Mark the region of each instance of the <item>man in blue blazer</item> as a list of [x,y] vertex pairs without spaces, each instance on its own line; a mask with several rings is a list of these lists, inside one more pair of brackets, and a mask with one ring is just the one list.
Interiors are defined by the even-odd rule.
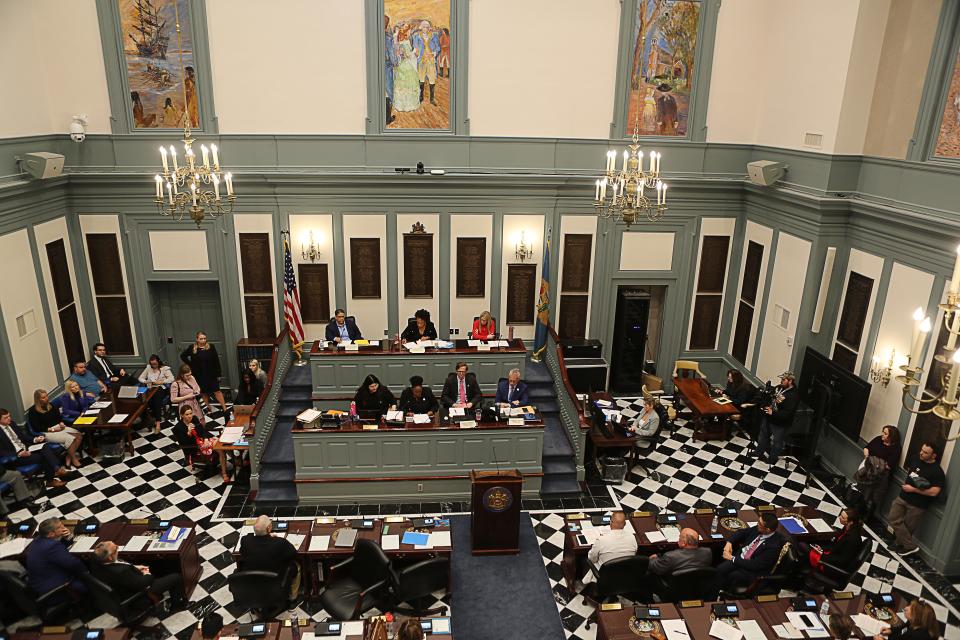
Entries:
[[[36,539],[26,548],[26,566],[29,586],[35,594],[41,595],[65,583],[70,583],[70,591],[81,594],[86,593],[86,588],[80,578],[87,572],[86,565],[68,551],[70,534],[59,518],[49,518],[40,523]],[[64,592],[53,597],[60,603],[68,597]]]
[[[726,542],[722,553],[724,560],[717,568],[721,588],[728,589],[739,586],[749,585],[754,579],[770,574],[779,559],[781,550],[786,542],[786,538],[778,532],[779,522],[773,511],[761,512],[757,525],[736,531]],[[739,548],[734,553],[734,546]]]
[[362,334],[355,322],[354,318],[347,318],[345,310],[338,308],[335,312],[335,317],[327,325],[325,331],[325,340],[338,343],[346,339],[353,341],[362,338]]
[[498,385],[495,400],[496,403],[502,403],[517,406],[525,405],[529,403],[529,397],[528,388],[526,384],[520,380],[520,370],[515,368],[510,371],[506,380],[501,380]]

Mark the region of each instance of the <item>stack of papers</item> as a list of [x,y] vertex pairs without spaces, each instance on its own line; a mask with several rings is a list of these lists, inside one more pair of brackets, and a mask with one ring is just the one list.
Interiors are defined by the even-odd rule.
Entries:
[[762,629],[756,620],[738,620],[737,624],[740,630],[743,634],[744,640],[766,640],[766,637]]
[[308,424],[312,423],[316,421],[321,417],[322,413],[321,411],[311,408],[309,408],[297,415],[296,419],[301,422]]
[[431,340],[423,340],[425,341],[410,342],[404,343],[403,346],[408,350],[422,350],[428,347],[435,347],[435,341]]
[[432,531],[429,535],[430,538],[429,545],[434,548],[439,547],[452,547],[451,536],[451,532],[447,529],[442,531]]
[[134,536],[119,550],[123,552],[137,552],[142,550],[147,545],[153,541],[152,537],[144,535],[137,536]]
[[797,535],[806,534],[807,530],[797,518],[791,517],[784,518],[780,518],[779,521],[785,530],[792,535]]
[[450,634],[450,618],[446,617],[444,618],[433,618],[431,621],[431,629],[433,634]]
[[821,518],[808,519],[808,523],[817,533],[828,533],[833,531],[831,525]]
[[116,424],[122,423],[125,419],[126,420],[129,414],[123,413],[117,413],[112,416],[107,423]]
[[802,633],[791,624],[789,622],[779,625],[773,625],[771,629],[776,633],[777,637],[786,640],[798,640],[804,637]]
[[20,555],[26,548],[32,540],[31,538],[17,537],[0,544],[0,558]]
[[881,634],[882,630],[890,626],[889,624],[878,620],[866,614],[859,613],[851,617],[856,626],[862,630],[866,636],[871,637]]
[[100,409],[87,409],[89,410],[83,412],[84,417],[85,416],[95,416],[99,415]]
[[647,539],[650,543],[656,543],[665,542],[667,539],[665,535],[660,531],[649,531],[644,534]]
[[690,636],[684,621],[679,619],[674,619],[672,620],[662,620],[660,621],[666,635],[666,640],[690,640]]
[[385,419],[388,421],[404,421],[404,416],[403,411],[396,410],[398,411],[387,411]]
[[159,539],[152,542],[147,549],[150,551],[171,551],[179,549],[186,538],[184,537],[173,541],[164,541]]
[[790,624],[798,630],[806,632],[807,637],[812,638],[826,638],[831,637],[818,616],[812,612],[803,612],[787,611],[786,615]]
[[93,424],[96,420],[96,418],[91,416],[83,416],[76,419],[73,424],[76,425],[88,425]]
[[84,553],[91,552],[99,539],[97,536],[77,536],[74,540],[69,550],[74,553]]
[[220,442],[224,444],[233,444],[238,440],[242,439],[243,435],[244,427],[226,427],[220,437]]
[[415,424],[429,424],[433,419],[427,414],[414,414],[414,420],[413,420]]
[[739,628],[730,625],[720,619],[714,619],[709,630],[709,635],[720,640],[739,640],[744,637],[742,632]]
[[111,401],[98,401],[93,403],[90,407],[90,409],[94,409],[99,410],[111,406]]
[[680,529],[679,527],[667,526],[661,530],[667,542],[676,543],[679,541]]
[[302,534],[288,533],[286,537],[287,541],[291,543],[295,549],[299,551],[304,539],[307,537]]
[[329,535],[315,536],[317,535],[311,537],[309,545],[309,551],[313,552],[322,551],[327,551],[329,547],[330,537]]
[[400,539],[399,535],[393,534],[388,535],[381,535],[381,547],[384,551],[391,550],[398,550],[400,543]]

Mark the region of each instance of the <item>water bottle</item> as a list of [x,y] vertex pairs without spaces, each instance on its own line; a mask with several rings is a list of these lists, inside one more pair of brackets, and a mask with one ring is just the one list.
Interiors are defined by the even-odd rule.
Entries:
[[824,598],[819,611],[821,617],[827,617],[829,614],[829,603],[828,599]]
[[351,422],[355,422],[357,418],[357,410],[355,401],[351,401],[349,413]]
[[718,515],[714,514],[711,525],[711,533],[717,533],[718,529]]
[[481,409],[478,405],[475,409],[475,419],[478,424],[481,420]]

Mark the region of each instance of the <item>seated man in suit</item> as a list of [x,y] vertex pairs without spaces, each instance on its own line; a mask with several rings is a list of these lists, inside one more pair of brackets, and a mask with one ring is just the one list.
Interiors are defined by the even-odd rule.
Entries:
[[107,356],[107,351],[104,343],[95,343],[93,354],[87,365],[87,369],[96,376],[99,381],[108,387],[114,384],[126,385],[137,384],[136,379],[132,376],[128,375],[125,369],[117,367]]
[[[625,530],[626,516],[621,510],[611,514],[610,531],[602,534],[592,546],[588,554],[588,559],[599,569],[604,562],[617,558],[632,556],[636,554],[638,547],[636,538],[632,531]],[[592,572],[588,572],[583,581],[587,585],[594,580]]]
[[445,408],[453,407],[470,409],[480,405],[482,401],[482,392],[474,374],[468,372],[468,364],[464,362],[457,362],[455,373],[450,373],[444,384],[441,397],[441,402]]
[[102,393],[108,390],[107,385],[100,381],[87,367],[87,363],[83,360],[79,360],[74,363],[72,372],[68,379],[74,381],[80,386],[81,390],[84,394],[88,394],[94,397],[98,397]]
[[118,561],[118,547],[113,541],[101,541],[95,546],[94,553],[96,561],[92,568],[93,576],[114,590],[119,599],[126,599],[138,593],[149,596],[152,601],[157,602],[161,600],[164,593],[170,593],[170,611],[179,611],[186,607],[186,600],[181,573],[173,573],[158,577],[153,576],[147,566],[130,564],[123,561]]
[[[68,549],[71,539],[70,533],[59,518],[48,518],[39,524],[36,538],[31,542],[26,551],[27,582],[34,594],[41,595],[65,583],[70,583],[69,590],[76,595],[82,595],[87,593],[86,587],[81,580],[81,576],[87,573],[87,568],[80,559],[70,553]],[[53,597],[56,602],[63,602],[68,598],[68,594],[62,592]]]
[[426,414],[433,416],[438,409],[438,402],[430,388],[423,386],[423,380],[421,376],[415,375],[410,378],[410,387],[403,391],[399,400],[398,409],[406,414]]
[[527,405],[529,402],[528,386],[520,380],[520,369],[514,368],[508,374],[508,378],[500,382],[496,393],[495,402],[498,404],[509,404],[513,406]]
[[[43,469],[48,486],[56,488],[66,485],[60,478],[68,473],[66,469],[61,466],[60,459],[50,443],[45,443],[45,436],[32,434],[25,428],[20,428],[13,424],[12,417],[8,410],[0,408],[0,459],[5,459],[5,466],[10,469],[16,469],[25,465],[39,464]],[[29,452],[29,446],[43,443],[39,451]]]
[[712,563],[712,553],[709,549],[699,547],[699,535],[694,529],[685,528],[680,531],[678,543],[678,548],[667,552],[661,555],[655,554],[650,555],[648,572],[656,577],[653,588],[656,593],[665,593],[666,586],[662,578],[667,578],[681,572],[710,567]]
[[[786,541],[785,537],[778,532],[779,522],[773,511],[761,512],[757,525],[739,530],[732,535],[725,544],[722,555],[724,559],[717,568],[721,588],[726,589],[748,585],[755,579],[770,574],[779,559],[780,552]],[[734,546],[740,546],[735,553]]]
[[438,336],[436,329],[430,318],[430,314],[426,309],[421,309],[415,312],[414,321],[408,325],[401,335],[401,339],[404,343],[413,342],[436,340]]
[[[9,485],[13,492],[15,501],[12,505],[14,511],[24,507],[28,508],[34,506],[29,490],[27,488],[24,478],[18,471],[5,469],[0,466],[0,483],[5,483]],[[5,516],[10,510],[7,505],[2,496],[0,496],[0,516]]]
[[238,565],[238,570],[249,571],[267,571],[282,574],[286,568],[290,566],[289,578],[290,598],[295,598],[299,590],[300,584],[300,568],[297,562],[297,551],[291,543],[285,539],[272,536],[272,523],[269,517],[261,515],[257,518],[253,527],[254,532],[243,537],[240,546]]
[[354,341],[362,338],[362,334],[353,318],[347,318],[344,308],[339,308],[335,310],[335,316],[327,325],[325,331],[325,340],[337,343],[347,340]]

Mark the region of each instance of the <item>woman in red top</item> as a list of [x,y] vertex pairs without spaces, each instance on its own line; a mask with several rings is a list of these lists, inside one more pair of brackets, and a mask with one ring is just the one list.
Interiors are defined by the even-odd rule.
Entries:
[[480,340],[487,340],[492,338],[496,333],[495,323],[489,311],[483,311],[473,324],[472,335],[473,339]]
[[809,548],[809,562],[813,570],[823,572],[822,562],[827,562],[837,567],[847,570],[859,552],[862,542],[862,523],[860,513],[853,507],[848,507],[841,511],[839,518],[842,529],[833,537],[825,548],[814,545]]

